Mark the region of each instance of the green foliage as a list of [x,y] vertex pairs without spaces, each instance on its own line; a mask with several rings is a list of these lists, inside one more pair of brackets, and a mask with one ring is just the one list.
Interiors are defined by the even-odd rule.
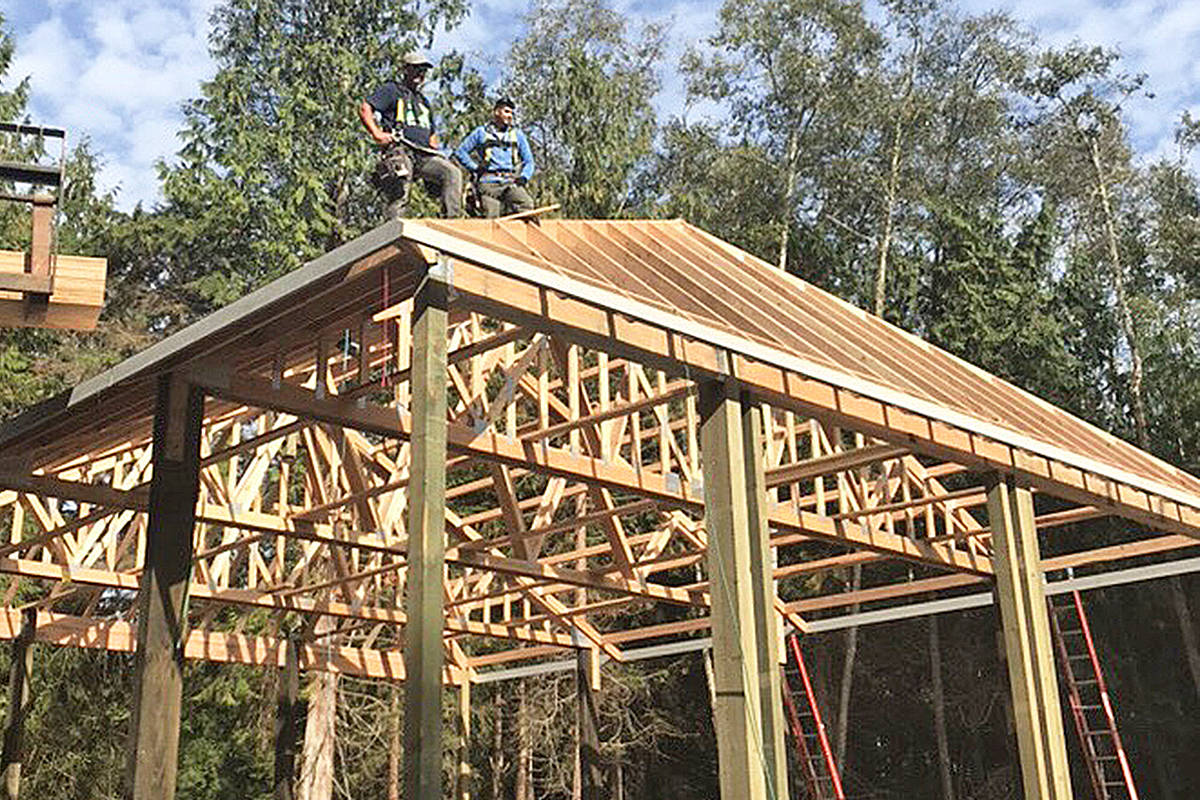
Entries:
[[1088,387],[1080,384],[1081,370],[1067,347],[1068,336],[1050,277],[1056,218],[1053,207],[1048,204],[1011,242],[1004,234],[1002,220],[966,216],[948,208],[941,219],[944,234],[941,262],[922,288],[920,311],[930,341],[1005,379],[1009,380],[1061,405],[1075,406]]
[[[161,251],[174,266],[173,284],[185,286],[191,315],[226,303],[374,226],[380,219],[378,199],[366,179],[373,162],[372,150],[357,118],[358,103],[379,84],[396,76],[402,54],[428,41],[438,25],[453,25],[467,10],[464,0],[438,0],[434,3],[342,0],[305,4],[275,0],[229,0],[214,11],[211,41],[218,72],[185,107],[184,147],[177,163],[160,165],[166,207],[158,213],[167,224],[133,234],[135,249],[145,241],[148,258]],[[461,74],[460,58],[448,68]]]
[[530,137],[539,172],[534,184],[542,203],[561,202],[563,216],[586,218],[620,217],[628,212],[636,174],[650,154],[657,125],[652,102],[660,82],[655,67],[663,52],[664,31],[649,24],[634,37],[629,31],[629,23],[602,0],[539,0],[525,18],[525,34],[513,44],[508,59],[505,88],[516,100],[521,123]]

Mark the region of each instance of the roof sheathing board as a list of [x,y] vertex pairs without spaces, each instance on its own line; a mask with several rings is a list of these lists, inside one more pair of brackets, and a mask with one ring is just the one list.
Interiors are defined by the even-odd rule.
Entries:
[[[690,259],[675,255],[673,269],[690,271],[690,280],[705,286],[705,271],[722,271],[726,287],[757,287],[779,314],[797,324],[794,334],[776,327],[777,342],[742,331],[740,312],[727,304],[721,314],[698,299],[667,312],[660,298],[642,295],[638,282],[627,280],[629,271],[650,271],[650,264],[624,264],[621,270],[607,273],[608,286],[599,285],[596,273],[581,275],[564,258],[550,259],[546,247],[518,249],[521,240],[506,230],[521,223],[428,220],[405,222],[404,236],[459,258],[624,315],[654,323],[713,345],[984,436],[1017,450],[1029,452],[1200,508],[1200,480],[905,332],[747,254],[736,255],[732,246],[714,247],[712,237],[681,221],[543,221],[541,234],[559,243],[606,235],[604,231],[622,227],[630,237],[661,238],[677,249],[693,246]],[[711,260],[701,260],[695,253],[702,248]]]

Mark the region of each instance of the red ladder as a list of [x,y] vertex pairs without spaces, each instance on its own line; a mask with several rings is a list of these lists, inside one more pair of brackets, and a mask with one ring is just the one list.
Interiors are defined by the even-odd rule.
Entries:
[[1095,647],[1079,593],[1075,591],[1058,597],[1047,598],[1052,631],[1055,642],[1060,672],[1065,680],[1071,713],[1087,765],[1095,800],[1139,800],[1120,736]]
[[[783,670],[782,690],[791,730],[807,781],[811,800],[845,800],[840,778],[802,655],[797,634],[792,634],[788,638],[801,685],[794,696],[786,665]],[[804,704],[798,708],[797,699]]]

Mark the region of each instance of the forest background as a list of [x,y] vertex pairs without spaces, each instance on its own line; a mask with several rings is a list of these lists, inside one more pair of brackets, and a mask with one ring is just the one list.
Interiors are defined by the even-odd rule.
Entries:
[[[682,217],[1196,474],[1200,471],[1200,188],[1191,160],[1200,125],[1180,113],[1174,153],[1152,159],[1134,157],[1123,110],[1154,87],[1125,69],[1117,54],[1084,42],[1052,49],[1004,14],[968,15],[947,0],[884,0],[867,8],[846,0],[732,0],[720,9],[712,38],[685,52],[677,65],[690,99],[718,112],[700,120],[662,115],[655,103],[668,50],[665,28],[620,15],[602,0],[544,0],[534,4],[504,60],[499,86],[514,97],[540,163],[533,192],[571,218]],[[0,331],[0,414],[6,415],[91,374],[377,224],[382,208],[366,180],[374,155],[354,116],[357,100],[392,73],[402,53],[465,19],[468,0],[223,0],[214,11],[210,45],[217,72],[186,105],[181,152],[158,167],[162,202],[122,212],[95,181],[103,155],[85,140],[71,150],[59,242],[61,251],[109,258],[108,306],[95,334]],[[980,610],[814,637],[809,644],[836,746],[854,798],[999,798],[1021,796],[993,611]],[[1192,614],[1200,581],[1190,577],[1091,592],[1087,597],[1141,796],[1177,800],[1200,796],[1200,658]],[[23,788],[31,797],[119,798],[132,664],[127,655],[39,649]],[[715,749],[702,663],[696,656],[606,670],[600,731],[628,798],[716,797]],[[269,798],[276,679],[271,671],[191,663],[186,679],[179,798]],[[572,773],[574,690],[570,676],[477,689],[470,749],[475,797],[567,798],[579,791]],[[345,678],[338,683],[334,798],[395,797],[397,688]],[[444,140],[455,141],[487,115],[491,93],[476,65],[462,53],[441,53],[429,88],[443,116]],[[8,70],[20,45],[0,20],[0,119],[26,119],[30,84]],[[1104,544],[1122,522],[1079,524],[1058,534],[1075,548]],[[27,246],[27,223],[19,208],[0,208],[0,248]],[[433,203],[421,198],[414,214],[433,214]]]

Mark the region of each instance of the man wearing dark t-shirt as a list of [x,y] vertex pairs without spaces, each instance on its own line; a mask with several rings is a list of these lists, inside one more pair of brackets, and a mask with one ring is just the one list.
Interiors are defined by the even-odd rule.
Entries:
[[[444,217],[462,217],[462,177],[460,169],[441,153],[430,104],[420,91],[432,62],[421,52],[410,52],[404,56],[401,82],[390,81],[378,87],[374,93],[360,103],[359,117],[372,138],[382,149],[381,161],[375,175],[375,185],[387,196],[387,218],[394,219],[403,215],[407,180],[411,176],[423,180],[429,188],[440,196]],[[381,117],[377,123],[375,113]]]

